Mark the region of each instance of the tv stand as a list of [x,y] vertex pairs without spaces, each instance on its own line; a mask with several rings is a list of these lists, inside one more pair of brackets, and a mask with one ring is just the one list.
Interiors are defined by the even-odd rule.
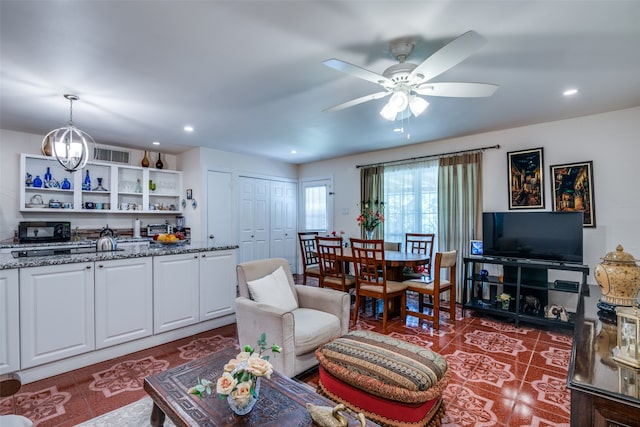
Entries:
[[[464,258],[463,313],[466,309],[513,319],[517,328],[521,321],[543,325],[549,325],[566,328],[573,328],[576,313],[568,312],[561,313],[558,309],[555,318],[551,313],[555,300],[565,301],[569,298],[577,302],[581,289],[586,289],[586,282],[590,267],[585,265],[571,264],[549,261],[492,257],[475,257],[473,258]],[[552,270],[567,272],[562,276],[570,276],[570,280],[559,280],[549,281],[549,274]],[[496,274],[485,276],[479,275],[480,269],[489,269],[491,265],[503,270],[502,276]],[[507,309],[497,299],[501,292],[509,295],[511,300]],[[550,313],[545,315],[545,307],[550,307]]]

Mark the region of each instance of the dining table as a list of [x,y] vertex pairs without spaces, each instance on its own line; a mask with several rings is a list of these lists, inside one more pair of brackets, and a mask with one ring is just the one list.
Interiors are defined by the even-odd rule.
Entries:
[[[389,250],[385,250],[384,255],[387,272],[386,276],[387,280],[402,281],[406,279],[403,274],[404,267],[412,267],[425,265],[429,263],[430,259],[428,254],[422,254],[407,252]],[[342,261],[347,265],[355,261],[351,247],[343,248]]]

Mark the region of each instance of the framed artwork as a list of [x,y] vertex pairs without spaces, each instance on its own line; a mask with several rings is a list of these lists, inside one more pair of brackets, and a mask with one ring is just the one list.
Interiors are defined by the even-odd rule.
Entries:
[[592,161],[551,166],[550,171],[552,179],[553,211],[583,211],[583,227],[596,227],[595,215],[593,177],[593,168]]
[[525,209],[544,208],[543,162],[543,147],[529,150],[509,152],[507,154],[508,159],[509,181],[509,209]]
[[187,189],[186,192],[186,197],[189,201],[190,200],[193,198],[192,193],[192,189]]

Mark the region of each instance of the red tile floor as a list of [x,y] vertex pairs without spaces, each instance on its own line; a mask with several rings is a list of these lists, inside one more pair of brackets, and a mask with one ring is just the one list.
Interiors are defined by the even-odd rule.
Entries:
[[[433,330],[429,322],[418,323],[417,318],[408,317],[405,325],[398,318],[389,322],[388,335],[430,348],[446,358],[454,374],[443,396],[447,411],[441,425],[445,427],[461,426],[569,427],[570,393],[565,387],[572,340],[569,331],[547,331],[523,325],[517,328],[503,320],[474,316],[466,310],[464,319],[459,308],[456,323],[451,322],[447,313],[442,313],[440,330]],[[224,327],[25,385],[15,396],[0,400],[0,414],[16,413],[24,415],[31,419],[37,427],[72,426],[138,400],[146,395],[142,387],[144,377],[181,364],[227,346],[237,345],[235,324]],[[356,328],[381,332],[381,321],[373,318],[370,309],[365,316],[361,315]],[[314,387],[317,382],[317,373],[310,373],[299,378]]]

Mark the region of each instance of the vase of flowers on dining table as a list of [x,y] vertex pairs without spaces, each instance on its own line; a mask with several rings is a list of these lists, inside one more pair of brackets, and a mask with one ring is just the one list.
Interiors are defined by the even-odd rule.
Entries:
[[384,202],[376,202],[372,203],[368,202],[363,202],[360,214],[357,218],[358,225],[364,229],[366,238],[368,240],[373,240],[376,227],[384,221],[383,210],[384,212]]

